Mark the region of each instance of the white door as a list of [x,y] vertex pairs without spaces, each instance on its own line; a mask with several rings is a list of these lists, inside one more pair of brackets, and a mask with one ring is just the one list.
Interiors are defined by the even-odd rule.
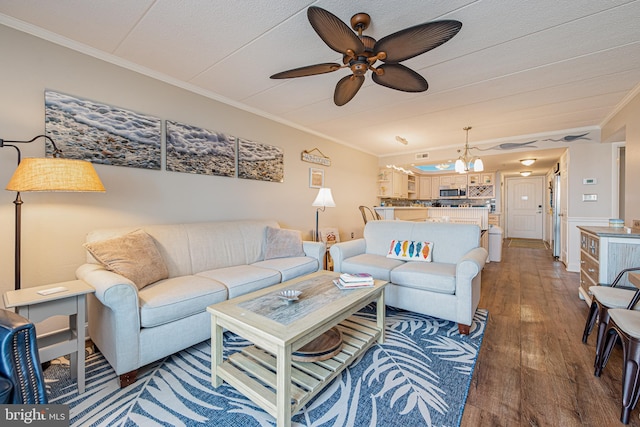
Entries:
[[543,239],[543,211],[544,177],[528,177],[526,178],[507,178],[507,237],[516,238]]

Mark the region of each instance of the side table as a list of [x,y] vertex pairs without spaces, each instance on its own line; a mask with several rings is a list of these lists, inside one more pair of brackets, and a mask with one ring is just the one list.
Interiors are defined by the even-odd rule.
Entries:
[[46,362],[62,356],[69,355],[71,367],[71,378],[77,378],[78,392],[83,393],[85,389],[85,342],[86,294],[95,292],[94,288],[80,280],[69,281],[5,292],[4,297],[5,308],[17,307],[17,313],[35,323],[41,322],[49,317],[63,315],[69,316],[69,328],[64,330],[38,336],[37,340],[40,362]]

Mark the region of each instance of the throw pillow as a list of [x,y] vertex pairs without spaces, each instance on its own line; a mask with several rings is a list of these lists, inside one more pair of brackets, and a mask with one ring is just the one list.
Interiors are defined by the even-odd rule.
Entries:
[[300,232],[296,230],[290,230],[271,227],[267,227],[266,235],[265,260],[276,258],[291,257],[298,257],[305,256]]
[[90,242],[83,245],[97,261],[104,265],[107,269],[128,278],[140,289],[147,285],[168,277],[168,270],[160,253],[152,237],[142,230],[136,230],[125,235],[101,241]]
[[400,240],[392,240],[387,256],[389,258],[411,261],[418,261],[431,262],[432,258],[433,242]]

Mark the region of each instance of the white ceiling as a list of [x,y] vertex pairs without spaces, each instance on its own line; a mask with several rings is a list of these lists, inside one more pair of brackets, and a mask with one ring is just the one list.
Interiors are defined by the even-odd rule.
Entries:
[[[328,0],[233,1],[213,0],[98,0],[0,0],[0,22],[33,34],[149,74],[215,98],[382,157],[459,146],[464,142],[463,126],[473,126],[469,139],[476,145],[498,141],[526,140],[529,135],[568,135],[596,129],[640,82],[640,0],[508,0],[404,0],[400,1]],[[357,12],[368,12],[373,22],[365,34],[377,39],[407,27],[439,19],[458,19],[464,26],[452,40],[431,51],[402,63],[423,75],[430,84],[428,92],[407,94],[374,84],[369,75],[356,97],[342,108],[333,104],[333,87],[349,70],[288,80],[273,80],[268,77],[279,71],[324,62],[340,62],[342,57],[324,44],[307,21],[306,8],[311,5],[322,7],[346,22]],[[410,142],[404,146],[394,140],[398,134]],[[516,161],[524,153],[511,154]]]

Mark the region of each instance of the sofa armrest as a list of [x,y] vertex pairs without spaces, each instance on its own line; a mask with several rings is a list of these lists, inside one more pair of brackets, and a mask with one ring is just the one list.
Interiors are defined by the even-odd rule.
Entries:
[[480,298],[481,280],[481,272],[484,267],[488,253],[483,247],[477,247],[468,252],[460,259],[456,265],[456,286],[457,308],[456,308],[458,323],[465,325],[471,325],[474,313]]
[[342,261],[348,258],[365,253],[366,249],[366,242],[364,238],[357,239],[334,244],[330,249],[330,254],[333,260],[334,266],[334,271],[341,272],[341,267]]
[[123,309],[130,309],[132,306],[138,308],[138,295],[136,285],[130,280],[116,273],[106,270],[103,266],[96,264],[82,264],[76,271],[76,277],[90,285],[95,289],[95,297],[104,305],[115,311]]
[[88,302],[89,334],[91,339],[98,347],[114,369],[117,375],[125,374],[138,368],[140,357],[139,337],[141,328],[140,323],[138,290],[136,286],[129,280],[96,264],[83,264],[76,271],[76,276],[96,289],[96,293],[89,295]]
[[326,246],[324,242],[303,241],[303,250],[307,256],[311,257],[317,260],[321,269],[324,264],[324,260],[326,251]]
[[483,247],[477,247],[466,253],[456,264],[456,274],[457,280],[470,281],[483,269],[487,259],[488,253]]

